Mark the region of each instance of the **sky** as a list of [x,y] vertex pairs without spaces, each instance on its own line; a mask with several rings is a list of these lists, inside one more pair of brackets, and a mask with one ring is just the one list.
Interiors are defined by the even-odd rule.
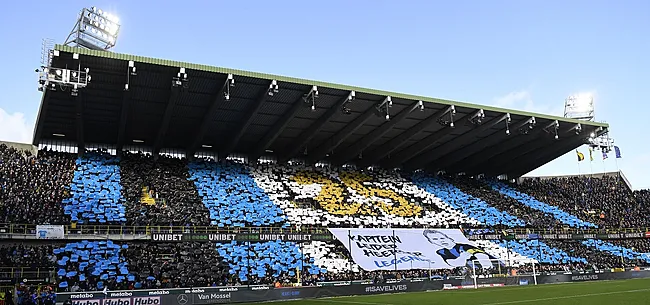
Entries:
[[[0,21],[0,51],[6,73],[0,75],[6,91],[0,97],[0,140],[30,143],[41,96],[37,89],[37,75],[33,72],[40,64],[42,38],[50,38],[61,44],[73,26],[79,11],[84,7],[96,6],[119,16],[122,26],[115,52],[124,53],[311,79],[563,116],[564,99],[571,94],[588,92],[594,95],[596,120],[610,123],[610,135],[621,150],[623,158],[616,160],[613,156],[604,162],[598,158],[590,165],[587,160],[579,165],[574,151],[532,172],[527,175],[559,175],[622,170],[635,189],[650,188],[650,138],[644,124],[650,120],[650,58],[650,0],[601,1],[597,0],[437,1],[332,0],[326,1],[198,1],[194,0],[176,1],[79,1],[33,1],[28,4],[13,0],[3,4],[3,17]],[[587,155],[587,148],[582,146],[581,151]]]

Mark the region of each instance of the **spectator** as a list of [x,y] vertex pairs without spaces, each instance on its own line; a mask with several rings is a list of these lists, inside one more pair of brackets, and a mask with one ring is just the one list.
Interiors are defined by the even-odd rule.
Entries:
[[[161,156],[156,160],[150,155],[139,153],[125,153],[120,163],[121,167],[121,183],[123,187],[123,196],[129,205],[127,209],[127,221],[132,225],[142,225],[205,226],[210,224],[209,212],[201,200],[193,183],[188,180],[189,176],[185,160],[165,156]],[[140,202],[143,195],[143,188],[147,188],[156,202],[152,205]]]
[[618,176],[605,176],[599,177],[579,176],[555,178],[537,178],[525,179],[521,185],[514,187],[525,193],[533,196],[539,200],[558,207],[583,219],[595,223],[600,227],[613,228],[621,228],[644,227],[650,225],[650,204],[643,198],[647,198],[647,191],[633,193]]
[[64,215],[61,201],[69,195],[68,188],[72,180],[75,166],[74,157],[69,154],[43,150],[39,151],[38,156],[33,156],[28,153],[0,143],[0,223],[29,224],[66,224],[70,222],[68,217]]

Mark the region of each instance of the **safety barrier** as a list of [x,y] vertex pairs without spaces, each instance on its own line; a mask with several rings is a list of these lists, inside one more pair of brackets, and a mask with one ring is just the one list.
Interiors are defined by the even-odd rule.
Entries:
[[[120,235],[135,234],[142,234],[149,235],[153,233],[176,234],[220,234],[253,233],[285,234],[290,233],[317,234],[329,233],[326,227],[309,227],[303,226],[299,229],[292,227],[288,228],[274,227],[221,228],[216,226],[137,226],[115,225],[78,225],[64,225],[64,231],[66,235],[74,234],[83,235],[101,235],[116,234]],[[624,228],[600,229],[596,228],[582,229],[573,228],[557,229],[511,228],[504,230],[495,230],[487,228],[481,229],[465,229],[467,235],[493,234],[506,235],[544,235],[549,236],[553,235],[564,236],[588,234],[599,234],[603,236],[609,235],[613,237],[597,237],[601,239],[617,239],[616,235],[635,234],[650,232],[650,226],[640,228]],[[0,223],[0,234],[31,235],[36,234],[36,224],[22,224]],[[486,233],[471,233],[481,231]]]
[[[304,287],[277,288],[270,286],[244,286],[189,288],[173,289],[141,290],[73,293],[58,293],[56,303],[60,305],[70,298],[72,305],[188,305],[260,302],[359,295],[366,295],[460,289],[475,289],[473,278],[460,276],[443,279],[410,279],[392,283],[380,283],[364,282],[360,283],[340,282],[333,285],[324,285]],[[539,275],[535,278],[531,275],[504,277],[476,278],[476,286],[481,287],[545,284],[568,282],[576,282],[641,278],[650,278],[650,271],[640,271],[608,272],[574,273]]]

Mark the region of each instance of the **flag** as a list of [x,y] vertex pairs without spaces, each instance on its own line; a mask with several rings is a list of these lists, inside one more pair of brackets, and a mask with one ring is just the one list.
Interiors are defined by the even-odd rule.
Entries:
[[576,150],[577,155],[578,159],[578,162],[583,161],[585,159],[584,154],[583,154],[580,152]]
[[104,287],[103,292],[102,290],[103,294],[105,294],[106,295],[108,291],[107,287]]
[[593,148],[591,147],[589,147],[589,151],[590,161],[594,161],[593,152]]
[[604,150],[603,148],[602,153],[603,160],[607,159],[608,157],[606,150]]
[[618,146],[614,146],[614,149],[617,160],[619,158],[622,158],[620,150]]

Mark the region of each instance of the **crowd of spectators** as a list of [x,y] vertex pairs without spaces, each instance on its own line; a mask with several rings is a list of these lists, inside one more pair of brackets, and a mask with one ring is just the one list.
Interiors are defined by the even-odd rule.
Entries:
[[554,228],[561,228],[562,224],[556,219],[549,215],[522,204],[513,198],[496,191],[481,181],[467,176],[457,176],[453,177],[447,177],[447,180],[466,193],[483,200],[492,206],[502,211],[504,211],[522,220],[526,223],[526,227],[539,229]]
[[0,223],[29,224],[65,224],[70,222],[64,212],[60,202],[69,195],[68,188],[72,180],[75,166],[75,158],[69,154],[50,151],[46,149],[39,151],[38,155],[34,156],[28,151],[23,151],[0,143]]
[[[471,228],[482,226],[459,212],[439,198],[397,176],[383,172],[353,173],[340,170],[323,170],[319,173],[267,166],[252,170],[261,178],[250,184],[261,183],[260,192],[281,201],[291,223],[298,224],[311,216],[315,226],[385,226],[385,220],[392,227],[442,226]],[[186,287],[246,285],[296,285],[299,276],[292,272],[251,275],[244,281],[212,243],[192,242],[170,243],[130,242],[121,252],[133,278],[129,280],[101,279],[87,271],[88,277],[71,281],[65,289],[69,291],[97,290],[102,286],[112,289],[148,289]],[[126,152],[119,160],[120,183],[126,204],[126,224],[140,226],[206,226],[210,224],[211,211],[206,207],[188,170],[188,160],[162,156],[155,158],[148,154]],[[37,157],[0,143],[0,223],[49,224],[69,224],[71,219],[64,212],[61,201],[70,196],[69,188],[75,172],[75,155],[41,150]],[[551,205],[605,228],[650,227],[650,190],[632,192],[619,177],[605,176],[601,178],[584,177],[525,179],[522,184],[513,187]],[[500,211],[506,212],[525,222],[528,228],[559,228],[563,225],[556,219],[496,191],[479,181],[464,177],[446,177],[448,181],[463,192],[480,199]],[[301,273],[302,285],[311,285],[323,281],[371,280],[378,283],[406,278],[438,276],[461,276],[467,274],[467,269],[390,271],[365,272],[351,269],[353,264],[349,262],[349,269],[317,274]],[[603,269],[640,264],[575,241],[549,241],[544,242],[575,257],[585,258],[590,264],[579,263],[555,265],[539,265],[539,271]],[[59,263],[52,244],[8,244],[0,246],[0,268],[10,267],[55,269]],[[650,240],[619,240],[610,242],[645,254],[650,252]],[[49,293],[26,291],[24,303],[47,304]],[[154,204],[141,202],[144,189],[155,200]],[[254,187],[239,179],[236,185],[249,191]],[[346,254],[341,254],[339,261],[352,261]],[[303,257],[305,264],[313,262],[310,255]],[[519,268],[523,273],[532,266],[524,265]],[[347,253],[338,246],[337,253]]]
[[[186,160],[161,155],[156,159],[149,154],[125,152],[121,159],[120,165],[121,169],[121,182],[123,189],[123,195],[127,203],[127,220],[129,224],[141,226],[147,225],[184,226],[206,226],[210,224],[210,213],[201,200],[193,183],[188,180],[189,176]],[[146,188],[155,200],[155,204],[142,203],[143,188]]]
[[574,214],[582,219],[596,224],[600,227],[615,228],[629,228],[650,226],[650,206],[647,200],[648,191],[633,193],[621,178],[617,176],[606,175],[601,177],[580,176],[547,178],[536,178],[524,179],[520,185],[512,185],[518,190],[533,196],[539,200],[558,207],[567,212]]
[[180,243],[132,243],[124,253],[136,278],[143,279],[142,288],[153,288],[197,287],[218,286],[228,286],[233,284],[229,271],[228,265],[223,262],[223,258],[219,256],[213,244],[201,242],[184,242]]
[[[579,257],[584,258],[588,261],[590,265],[583,265],[583,269],[599,269],[597,270],[609,269],[618,267],[622,267],[622,262],[621,258],[604,251],[600,251],[594,248],[584,245],[581,241],[577,240],[558,241],[550,240],[546,240],[545,243],[550,246],[560,249],[575,257]],[[644,262],[638,262],[643,265],[648,265]],[[633,265],[635,262],[626,262]]]

